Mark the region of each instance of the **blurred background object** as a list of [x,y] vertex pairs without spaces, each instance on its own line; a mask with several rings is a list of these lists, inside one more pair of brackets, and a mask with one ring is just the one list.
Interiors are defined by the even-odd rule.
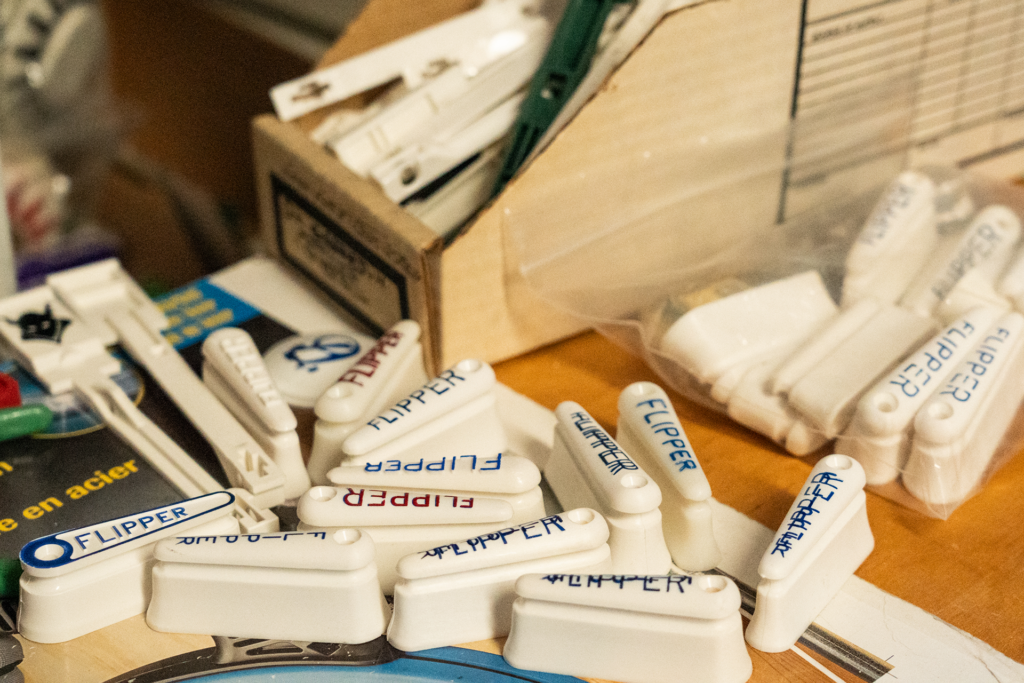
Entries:
[[200,2],[189,0],[3,0],[0,4],[0,138],[3,142],[3,178],[20,287],[35,285],[45,273],[117,254],[134,277],[154,292],[165,291],[232,263],[252,251],[256,227],[250,131],[250,118],[271,108],[266,91],[280,82],[307,72],[361,8],[364,0],[298,1],[273,0]]
[[86,217],[121,135],[122,125],[114,112],[103,75],[106,51],[102,15],[97,3],[84,0],[7,0],[0,5],[0,134],[4,147],[3,178],[12,239],[17,256],[17,277],[20,287],[32,286],[45,271],[112,255],[118,240],[99,229]]

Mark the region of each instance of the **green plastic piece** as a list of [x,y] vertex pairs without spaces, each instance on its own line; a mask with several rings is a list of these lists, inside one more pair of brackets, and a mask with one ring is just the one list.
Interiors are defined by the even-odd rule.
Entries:
[[4,441],[35,433],[47,429],[53,421],[53,413],[48,407],[42,404],[29,404],[0,410],[0,441]]
[[556,29],[544,60],[532,79],[529,91],[521,107],[493,193],[496,196],[516,173],[572,95],[588,71],[606,21],[614,6],[624,0],[570,0]]
[[19,580],[22,572],[22,568],[19,560],[8,558],[0,558],[0,598],[17,597],[19,590]]

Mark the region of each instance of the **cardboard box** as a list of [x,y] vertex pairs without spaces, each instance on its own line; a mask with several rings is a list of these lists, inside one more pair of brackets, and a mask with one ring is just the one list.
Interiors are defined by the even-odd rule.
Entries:
[[[425,331],[424,345],[429,365],[436,371],[468,356],[495,362],[583,330],[586,324],[543,305],[517,282],[514,264],[508,262],[497,212],[483,213],[446,249],[436,234],[386,197],[376,185],[349,172],[329,153],[311,142],[304,132],[312,126],[309,119],[286,125],[270,115],[254,120],[254,141],[261,226],[268,249],[306,278],[316,282],[344,311],[372,330],[380,330],[405,317],[417,320]],[[323,65],[336,62],[463,12],[477,4],[474,0],[429,0],[411,5],[397,0],[374,0],[324,58]]]
[[[427,343],[435,369],[472,355],[494,362],[567,336],[585,326],[545,301],[526,283],[543,279],[542,289],[598,301],[601,292],[573,291],[573,267],[545,274],[546,255],[578,253],[588,269],[607,269],[610,282],[642,282],[644,273],[673,266],[672,258],[684,248],[691,262],[719,254],[742,230],[773,223],[838,196],[883,183],[910,162],[954,163],[1003,177],[1024,168],[1024,89],[1024,61],[1015,59],[1011,2],[995,3],[981,26],[953,5],[932,16],[910,0],[892,3],[822,0],[784,0],[768,12],[755,0],[697,2],[667,16],[558,137],[446,247],[416,219],[390,202],[374,184],[347,171],[330,154],[307,139],[300,126],[258,117],[254,129],[261,222],[268,247],[280,258],[321,285],[339,305],[371,326],[385,327],[404,315],[418,320],[429,331]],[[388,13],[403,15],[401,30],[413,30],[431,11],[411,19],[390,0],[375,0],[326,59],[344,58],[395,36]],[[620,240],[597,254],[587,252],[595,234],[609,235],[625,226]],[[434,21],[444,17],[444,3],[431,5]],[[531,238],[523,244],[519,228],[529,223]],[[1002,80],[985,79],[996,69]],[[960,40],[950,49],[950,31]],[[951,68],[958,78],[942,80]]]

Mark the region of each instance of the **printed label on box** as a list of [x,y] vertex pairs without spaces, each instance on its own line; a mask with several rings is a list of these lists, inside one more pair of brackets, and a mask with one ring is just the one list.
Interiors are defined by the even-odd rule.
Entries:
[[405,276],[378,257],[279,178],[271,175],[278,247],[282,256],[288,263],[324,286],[335,301],[366,325],[378,333],[402,319],[410,317]]

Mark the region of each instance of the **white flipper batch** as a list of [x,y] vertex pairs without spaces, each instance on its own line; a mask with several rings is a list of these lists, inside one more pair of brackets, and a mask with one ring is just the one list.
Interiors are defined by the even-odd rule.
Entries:
[[163,337],[159,331],[167,325],[162,314],[151,301],[135,292],[137,288],[115,259],[68,270],[48,277],[47,281],[63,302],[81,318],[98,328],[108,326],[131,357],[148,371],[212,447],[232,485],[250,491],[262,507],[269,508],[284,502],[285,476],[227,409],[215,397],[172,346]]
[[659,486],[578,403],[564,402],[557,407],[554,446],[544,471],[547,482],[564,508],[594,508],[603,515],[609,526],[614,572],[667,573],[672,563],[662,528],[662,514],[659,508],[663,498]]
[[[788,398],[790,405],[804,416],[813,427],[829,439],[836,437],[845,429],[852,417],[859,397],[913,348],[917,348],[937,330],[932,318],[923,317],[891,304],[875,304],[874,312],[841,339],[834,347],[789,389]],[[872,300],[864,300],[835,319],[834,325],[839,326],[862,305],[870,307]],[[796,356],[805,352],[802,348]]]
[[183,536],[164,539],[156,545],[152,600],[147,611],[147,622],[155,631],[212,635],[228,634],[258,638],[354,644],[370,641],[384,633],[391,612],[378,583],[372,539],[355,528],[333,532],[291,532],[205,536]]
[[637,382],[626,387],[620,395],[616,440],[654,479],[662,493],[661,509],[665,539],[674,564],[685,571],[706,571],[717,566],[721,558],[721,552],[714,538],[710,502],[712,495],[710,486],[668,396],[658,385],[648,382]]
[[865,470],[866,482],[871,485],[881,485],[895,481],[905,466],[911,448],[912,424],[917,413],[929,398],[942,387],[946,379],[986,333],[1000,315],[998,309],[980,307],[972,310],[931,339],[903,361],[861,398],[851,423],[836,442],[835,451],[855,458]]
[[531,0],[504,0],[499,3],[488,3],[453,19],[274,89],[271,96],[283,117],[369,87],[383,86],[401,76],[404,87],[392,88],[357,117],[353,125],[341,122],[336,131],[326,132],[324,143],[346,166],[359,175],[378,179],[385,194],[398,203],[506,135],[514,122],[523,91],[543,59],[552,33],[551,15],[565,5],[560,2],[535,2]]
[[270,93],[276,112],[282,121],[288,121],[315,110],[401,78],[408,88],[415,88],[437,71],[437,64],[460,64],[467,74],[506,54],[508,50],[493,50],[492,43],[501,43],[500,38],[506,32],[521,27],[534,3],[530,0],[513,0],[509,2],[486,3],[478,8],[342,62],[275,86]]
[[423,366],[419,324],[410,320],[403,320],[393,326],[362,356],[316,401],[314,409],[317,419],[308,467],[309,478],[314,485],[328,484],[327,471],[340,464],[343,456],[342,445],[345,439],[384,409],[424,384],[427,379]]
[[881,301],[873,298],[864,298],[844,309],[818,332],[805,341],[776,368],[771,377],[771,389],[774,394],[788,395],[796,384],[818,364],[828,357],[836,348],[862,328],[875,316],[882,307]]
[[790,406],[784,396],[773,392],[771,387],[773,375],[779,364],[776,359],[755,365],[746,370],[726,401],[726,412],[735,421],[773,440],[794,455],[801,456],[809,454],[824,445],[827,439],[823,433],[812,425],[810,421]]
[[899,299],[915,276],[929,258],[938,241],[935,200],[937,194],[935,184],[928,176],[916,171],[906,171],[898,176],[891,184],[876,205],[847,255],[841,302],[845,308],[865,298],[872,298],[885,303],[894,303]]
[[395,588],[394,617],[388,629],[388,641],[401,650],[413,651],[504,636],[510,628],[515,581],[524,574],[540,572],[604,572],[610,569],[610,551],[607,544],[608,528],[601,516],[593,510],[580,508],[406,556],[398,564],[400,578]]
[[464,128],[460,126],[453,130],[440,131],[428,141],[405,148],[385,159],[370,170],[370,174],[380,185],[386,195],[396,203],[404,201],[431,182],[483,150],[499,142],[513,126],[525,96],[525,91],[520,91]]
[[[1021,222],[1012,210],[1003,205],[990,205],[978,213],[962,234],[953,236],[944,244],[939,246],[936,253],[915,278],[900,301],[900,305],[922,315],[931,315],[941,303],[949,297],[963,277],[975,269],[984,268],[987,262],[994,261],[998,264],[1005,264],[1011,255],[1013,246],[1020,240]],[[991,273],[993,279],[999,273]]]
[[[1020,221],[1011,210],[1009,217],[1011,227],[1008,239],[1001,239],[993,241],[989,248],[984,248],[988,252],[975,267],[968,267],[963,275],[936,308],[933,315],[946,324],[960,317],[968,311],[979,306],[986,306],[1006,311],[1012,310],[1013,304],[996,289],[1003,273],[1008,269],[1008,265],[1018,250],[1020,231]],[[997,214],[1007,216],[995,207],[987,207],[985,211],[995,210]]]
[[286,499],[294,499],[310,488],[311,484],[302,456],[295,415],[276,387],[251,336],[246,331],[236,328],[222,328],[211,333],[203,343],[202,350],[204,361],[202,370],[203,381],[211,391],[240,422],[278,466],[285,477],[284,495]]
[[752,677],[752,662],[743,640],[739,590],[733,581],[721,575],[636,575],[549,573],[525,575],[516,582],[511,631],[502,653],[507,662],[516,668],[585,677],[598,677],[638,683],[742,683]]
[[871,552],[875,543],[867,520],[864,472],[860,465],[849,456],[834,454],[821,459],[812,470],[761,560],[755,610],[744,637],[751,646],[764,652],[781,652],[790,648]]
[[426,455],[433,459],[472,453],[488,459],[502,452],[508,447],[504,431],[496,409],[494,390],[496,381],[493,369],[487,364],[474,358],[459,362],[375,417],[347,437],[342,444],[344,456],[342,465],[356,465],[369,462],[421,458]]
[[915,417],[913,445],[902,480],[909,492],[931,508],[946,512],[969,496],[979,485],[1024,396],[1024,315],[1014,312],[1005,315],[989,328],[970,352],[954,369],[942,387],[924,405]]
[[157,541],[170,535],[190,531],[202,535],[239,534],[238,520],[232,514],[236,496],[226,491],[220,491],[147,511],[40,538],[26,544],[21,550],[22,575],[20,583],[19,631],[26,639],[41,643],[65,642],[145,611],[150,599],[150,572],[153,561],[153,548]]
[[[401,558],[413,552],[539,518],[545,514],[539,471],[532,462],[519,456],[499,454],[492,458],[480,458],[474,455],[451,456],[434,460],[427,458],[405,461],[396,460],[335,468],[328,474],[335,486],[314,487],[300,498],[297,510],[302,530],[331,530],[346,526],[358,526],[374,539],[381,583],[385,593],[391,593],[398,578],[397,565]],[[481,512],[495,505],[505,511],[499,515]]]
[[804,340],[836,315],[837,309],[817,271],[807,271],[793,276],[739,292],[691,310],[676,321],[665,333],[661,342],[662,351],[678,362],[699,381],[706,384],[715,384],[727,372],[740,368],[735,377],[737,382],[744,369],[789,349]]
[[[502,499],[513,508],[509,521],[466,521],[461,525],[400,522],[363,526],[375,541],[381,582],[385,592],[391,592],[397,579],[396,566],[400,558],[414,551],[544,516],[539,469],[526,458],[503,452],[508,443],[496,409],[494,371],[485,363],[473,359],[462,361],[414,391],[346,437],[342,443],[343,458],[340,465],[327,472],[328,479],[340,489],[406,489],[412,495],[446,496],[452,494]],[[299,506],[300,528],[308,530],[331,528],[347,523],[334,515],[324,487],[316,487],[301,498]],[[369,395],[355,388],[350,396],[357,398]]]

